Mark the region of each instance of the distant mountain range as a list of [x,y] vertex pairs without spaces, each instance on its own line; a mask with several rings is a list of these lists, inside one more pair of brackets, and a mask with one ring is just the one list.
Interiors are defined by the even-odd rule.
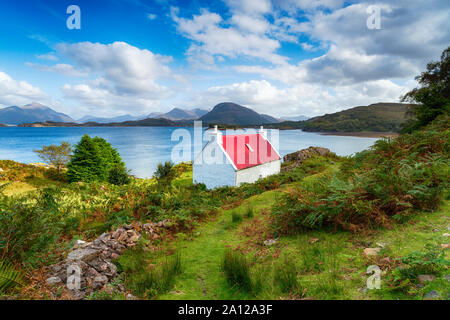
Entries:
[[96,117],[86,116],[78,120],[78,122],[83,123],[93,122],[100,123],[113,123],[129,121],[137,121],[150,118],[155,118],[153,119],[162,118],[172,120],[192,120],[197,119],[207,113],[208,113],[208,110],[200,109],[198,108],[190,110],[178,108],[175,108],[168,112],[164,113],[154,112],[147,115],[138,116],[126,115],[109,118],[100,117]]
[[309,119],[311,117],[308,117],[303,115],[299,115],[297,116],[282,117],[281,116],[280,121],[304,121]]
[[69,116],[63,113],[57,112],[46,106],[42,105],[38,103],[32,103],[20,107],[18,106],[13,106],[0,109],[0,123],[4,124],[13,125],[17,125],[23,123],[38,122],[45,121],[68,122],[73,122],[74,120]]
[[283,117],[282,119],[294,119],[287,121],[282,121],[266,114],[260,114],[249,108],[230,102],[224,102],[217,105],[210,111],[199,109],[188,110],[175,108],[166,113],[154,113],[141,117],[126,115],[111,118],[91,117],[84,117],[77,122],[65,114],[57,112],[45,106],[35,103],[20,107],[16,106],[0,109],[0,123],[8,125],[17,125],[29,127],[83,126],[87,127],[104,126],[192,126],[192,120],[199,119],[206,125],[254,126],[263,125],[270,128],[289,129],[300,129],[313,132],[359,132],[363,131],[382,132],[398,132],[402,123],[406,120],[404,116],[409,105],[397,103],[378,103],[367,106],[360,106],[342,111],[305,120],[295,120],[307,118],[305,116]]
[[84,123],[90,122],[103,123],[118,122],[129,121],[140,120],[146,117],[139,117],[130,115],[126,114],[128,115],[124,115],[115,117],[108,118],[104,117],[100,117],[86,116],[82,118],[77,120],[77,122]]
[[406,121],[405,113],[410,104],[392,103],[382,103],[384,102],[363,106],[359,106],[342,111],[312,118],[305,121],[286,121],[270,126],[283,129],[300,129],[311,132],[339,132],[343,133],[348,132],[398,132],[402,123]]
[[57,122],[49,121],[32,123],[28,123],[17,125],[20,127],[132,127],[136,126],[143,127],[147,126],[166,127],[174,127],[189,126],[193,124],[181,121],[173,121],[168,119],[162,118],[149,118],[141,120],[133,121],[129,121],[113,123],[105,123],[89,122],[85,123],[65,122]]
[[268,115],[258,113],[253,110],[231,102],[225,102],[217,105],[208,113],[202,116],[199,120],[203,121],[206,124],[215,124],[238,125],[257,125],[269,123],[278,123],[279,120]]

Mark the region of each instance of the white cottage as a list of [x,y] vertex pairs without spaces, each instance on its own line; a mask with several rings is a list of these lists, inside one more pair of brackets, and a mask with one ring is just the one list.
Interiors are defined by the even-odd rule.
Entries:
[[261,178],[280,172],[281,158],[277,150],[275,149],[267,138],[266,132],[262,126],[256,134],[224,135],[215,126],[214,130],[210,131],[210,140],[204,147],[200,153],[195,157],[193,167],[193,183],[204,183],[208,189],[224,186],[238,186],[244,183],[252,183]]

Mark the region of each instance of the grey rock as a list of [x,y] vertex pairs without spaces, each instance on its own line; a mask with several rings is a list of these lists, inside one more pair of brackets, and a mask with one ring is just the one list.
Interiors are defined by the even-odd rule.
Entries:
[[445,279],[449,282],[450,282],[450,275],[445,275]]
[[137,299],[134,295],[130,294],[127,294],[126,299],[129,300],[137,300]]
[[436,290],[433,290],[429,292],[424,295],[424,299],[434,299],[439,298],[440,295],[439,294]]
[[49,268],[52,274],[53,273],[57,273],[61,271],[62,267],[60,265],[56,264],[49,267]]
[[61,278],[57,277],[51,277],[46,280],[47,284],[53,285],[57,284],[62,283],[62,282]]
[[94,259],[98,256],[100,252],[98,250],[86,248],[87,249],[77,249],[73,251],[68,254],[67,259],[69,261],[76,261],[78,260],[86,262],[90,261]]
[[108,282],[108,278],[107,277],[103,275],[100,275],[94,278],[94,282],[100,283],[104,284]]
[[274,245],[277,241],[277,239],[267,239],[269,240],[265,240],[264,243],[265,246],[270,246]]

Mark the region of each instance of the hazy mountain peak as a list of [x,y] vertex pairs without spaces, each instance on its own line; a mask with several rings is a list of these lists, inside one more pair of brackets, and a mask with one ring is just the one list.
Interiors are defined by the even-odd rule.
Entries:
[[41,104],[36,102],[32,102],[31,104],[28,104],[21,107],[22,109],[31,110],[36,110],[41,109],[41,110],[45,109],[49,109],[49,108]]
[[21,107],[13,106],[0,109],[0,123],[15,125],[26,123],[41,122],[49,121],[60,122],[73,122],[74,120],[69,116],[63,113],[57,112],[50,108],[39,103],[34,102]]

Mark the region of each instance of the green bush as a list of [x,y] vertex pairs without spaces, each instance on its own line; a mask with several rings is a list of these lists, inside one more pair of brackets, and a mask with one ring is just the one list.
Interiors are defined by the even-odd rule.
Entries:
[[[126,171],[125,166],[117,150],[110,145],[107,141],[99,137],[91,138],[88,135],[84,135],[79,143],[75,147],[72,158],[68,165],[68,170],[67,175],[69,182],[83,181],[87,182],[94,181],[107,181],[110,177],[115,181],[123,182],[124,178]],[[111,177],[111,170],[113,170],[115,175]]]
[[121,165],[116,164],[110,169],[108,177],[108,182],[115,185],[122,185],[130,183],[131,180],[127,171],[125,167]]
[[58,239],[61,235],[63,228],[62,217],[57,203],[55,198],[59,193],[58,189],[47,188],[37,193],[34,193],[24,197],[7,197],[0,194],[0,257],[7,257],[12,261],[19,261],[27,264],[36,265],[52,258],[48,253],[55,248]]
[[157,168],[154,174],[158,182],[159,183],[165,185],[169,185],[174,178],[176,173],[174,169],[174,165],[171,161],[167,161],[164,163],[158,163]]
[[449,144],[450,138],[449,117],[440,119],[424,130],[402,135],[393,140],[385,139],[378,140],[370,150],[358,154],[352,159],[345,160],[342,170],[332,175],[326,175],[315,180],[313,185],[304,184],[297,189],[293,189],[282,196],[272,209],[276,229],[282,233],[297,233],[309,229],[320,229],[326,227],[337,228],[357,232],[365,229],[388,225],[392,221],[402,221],[412,213],[437,209],[447,192],[449,184]]

